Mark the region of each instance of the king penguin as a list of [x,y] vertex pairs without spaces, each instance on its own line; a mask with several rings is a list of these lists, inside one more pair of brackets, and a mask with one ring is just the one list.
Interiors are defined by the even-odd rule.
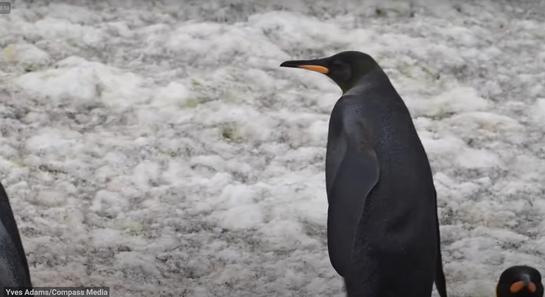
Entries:
[[7,195],[2,185],[0,183],[0,289],[1,291],[0,296],[4,296],[4,287],[31,287],[31,280],[27,261],[18,230],[12,211]]
[[361,52],[347,51],[323,59],[286,61],[280,66],[300,68],[319,72],[329,77],[340,87],[343,93],[331,112],[326,155],[326,188],[328,200],[327,237],[330,260],[335,270],[344,278],[346,291],[349,297],[430,297],[434,281],[441,297],[447,296],[440,249],[440,239],[435,190],[428,158],[419,138],[406,105],[396,91],[385,73],[372,57]]
[[500,277],[496,289],[497,297],[543,297],[544,291],[541,274],[535,268],[528,266],[512,266],[505,270]]

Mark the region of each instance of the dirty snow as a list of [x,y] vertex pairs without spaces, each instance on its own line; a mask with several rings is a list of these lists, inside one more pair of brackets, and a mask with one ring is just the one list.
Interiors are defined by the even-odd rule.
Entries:
[[374,56],[386,71],[411,110],[434,171],[442,230],[443,253],[450,297],[493,297],[496,279],[504,268],[514,264],[530,264],[545,272],[545,164],[544,133],[545,5],[539,1],[367,1],[223,1],[165,1],[161,2],[127,1],[99,2],[81,0],[68,4],[50,1],[27,3],[18,0],[11,14],[0,16],[0,178],[10,196],[27,253],[34,284],[40,286],[110,285],[114,296],[343,296],[342,282],[329,263],[325,239],[326,201],[323,170],[329,112],[341,92],[321,74],[278,68],[283,60],[326,56],[344,50],[362,50]]

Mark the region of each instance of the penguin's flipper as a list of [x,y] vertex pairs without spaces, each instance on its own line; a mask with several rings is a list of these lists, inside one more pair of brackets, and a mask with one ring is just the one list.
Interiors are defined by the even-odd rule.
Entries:
[[[328,246],[330,259],[333,266],[339,274],[346,277],[350,265],[356,229],[363,214],[366,199],[373,188],[379,180],[379,167],[377,157],[366,136],[362,131],[366,131],[361,120],[361,116],[354,110],[358,107],[350,106],[334,111],[341,113],[338,128],[334,135],[328,141],[328,153],[334,152],[334,156],[328,156],[332,161],[331,171],[326,176],[331,180],[327,180],[329,202],[327,231],[328,235]],[[334,151],[329,149],[335,147]]]
[[2,185],[0,183],[0,225],[0,246],[2,246],[2,251],[10,257],[9,261],[15,261],[14,265],[17,276],[17,285],[31,287],[30,275],[27,261],[18,230],[13,214],[7,195]]
[[[439,293],[440,297],[447,297],[446,281],[443,269],[442,261],[441,246],[441,242],[438,217],[436,214],[437,226],[437,256],[436,265],[435,282],[436,288]],[[436,198],[437,200],[437,195],[435,191],[434,190]],[[437,206],[437,201],[436,204]]]

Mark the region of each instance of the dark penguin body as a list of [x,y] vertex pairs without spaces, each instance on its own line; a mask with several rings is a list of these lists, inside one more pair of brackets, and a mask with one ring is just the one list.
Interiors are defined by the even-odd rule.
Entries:
[[326,157],[326,183],[329,206],[328,213],[328,245],[331,262],[336,271],[344,277],[348,296],[377,297],[430,297],[434,280],[442,297],[447,297],[442,267],[436,197],[430,166],[408,110],[386,75],[376,62],[368,55],[357,52],[344,52],[328,58],[316,60],[284,62],[281,66],[305,68],[326,74],[342,88],[344,94],[336,103],[331,114]]
[[534,268],[527,266],[512,266],[504,271],[501,275],[496,288],[497,297],[543,297],[544,291],[541,274]]
[[[30,287],[31,283],[28,265],[17,227],[7,195],[2,185],[0,183],[0,270],[0,288],[5,287]],[[3,289],[0,295],[3,296]]]

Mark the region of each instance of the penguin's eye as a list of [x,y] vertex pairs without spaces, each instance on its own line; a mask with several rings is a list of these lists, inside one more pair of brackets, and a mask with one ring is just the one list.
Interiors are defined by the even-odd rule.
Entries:
[[331,68],[334,70],[339,70],[347,66],[345,62],[344,64],[343,62],[338,60],[334,60],[331,64]]
[[342,81],[347,81],[349,80],[351,76],[351,72],[350,65],[341,61],[336,60],[338,61],[333,61],[330,66],[331,73],[338,79]]

